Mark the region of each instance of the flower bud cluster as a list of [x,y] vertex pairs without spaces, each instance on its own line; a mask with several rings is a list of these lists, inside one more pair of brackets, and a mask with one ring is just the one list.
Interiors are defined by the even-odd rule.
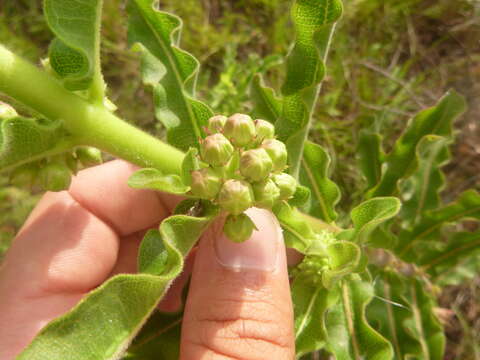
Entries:
[[296,191],[297,183],[293,177],[283,172],[287,166],[287,153],[286,146],[280,141],[275,138],[274,126],[267,121],[259,119],[253,121],[250,116],[243,114],[235,114],[229,117],[218,115],[210,118],[205,129],[208,135],[200,141],[200,161],[209,166],[192,172],[191,192],[194,196],[211,201],[219,205],[222,210],[228,214],[225,225],[224,231],[231,240],[238,242],[244,241],[250,237],[255,227],[244,211],[253,206],[270,209],[279,201],[290,199]]

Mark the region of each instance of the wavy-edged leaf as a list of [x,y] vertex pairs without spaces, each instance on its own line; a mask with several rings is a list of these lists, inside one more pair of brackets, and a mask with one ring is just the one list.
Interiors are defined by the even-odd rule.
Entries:
[[323,319],[327,310],[338,298],[338,290],[328,290],[319,285],[314,285],[309,278],[299,275],[294,280],[292,286],[292,297],[294,309],[295,321],[295,330],[296,352],[297,357],[320,349],[325,345],[326,337]]
[[346,276],[354,272],[357,268],[359,266],[362,255],[360,247],[355,243],[344,241],[339,241],[327,246],[326,253],[328,255],[330,268],[322,273],[322,282],[325,287],[329,289],[341,279]]
[[401,137],[397,140],[392,151],[386,156],[384,164],[384,170],[380,181],[369,193],[369,197],[388,196],[397,192],[397,182],[410,174],[414,171],[417,165],[416,160],[416,147],[423,137],[430,134],[442,136],[450,136],[452,132],[452,122],[465,111],[466,106],[464,98],[453,90],[445,95],[438,103],[437,105],[421,112],[410,121]]
[[340,192],[339,188],[333,181],[328,178],[328,173],[331,160],[327,152],[318,144],[307,142],[305,145],[300,178],[302,183],[310,188],[311,192],[311,203],[309,207],[309,213],[314,216],[320,218],[329,223],[333,222],[337,218],[337,214],[335,210],[335,206],[340,199]]
[[308,133],[311,114],[315,105],[319,90],[319,86],[325,75],[325,63],[335,23],[341,16],[343,9],[341,0],[296,0],[292,7],[292,17],[296,32],[296,39],[293,47],[287,58],[287,73],[285,82],[282,87],[283,103],[282,114],[275,126],[280,140],[286,143],[289,154],[289,163],[291,175],[298,176],[304,144]]
[[52,155],[67,151],[75,146],[74,141],[63,128],[61,121],[56,121],[40,120],[22,117],[14,117],[3,120],[0,120],[0,170],[11,168],[25,163]]
[[103,83],[100,66],[100,32],[103,0],[44,0],[44,8],[45,18],[50,28],[57,38],[52,42],[49,53],[50,65],[63,81],[66,88],[70,90],[83,90],[88,88],[93,80],[98,81],[99,90],[103,92]]
[[265,86],[261,74],[256,74],[253,78],[250,87],[250,97],[252,101],[254,106],[253,113],[256,118],[260,118],[268,121],[274,123],[278,120],[281,114],[282,108],[282,104],[281,99],[277,97],[273,89],[269,87]]
[[422,222],[416,226],[411,230],[405,230],[400,233],[400,240],[395,252],[406,261],[416,261],[424,248],[424,242],[429,242],[440,239],[440,230],[444,225],[464,219],[469,219],[480,220],[480,194],[474,190],[467,190],[459,196],[456,201],[440,208],[426,212]]
[[184,183],[185,184],[189,186],[191,185],[192,179],[191,172],[200,169],[200,162],[198,156],[198,150],[195,148],[190,148],[188,152],[185,155],[184,159],[182,163],[182,179]]
[[184,184],[181,177],[177,175],[165,175],[160,170],[153,168],[145,168],[137,171],[131,175],[128,181],[128,185],[133,188],[140,189],[149,189],[179,195],[184,194],[191,188]]
[[[151,314],[175,277],[179,275],[183,267],[183,259],[215,216],[217,212],[212,209],[207,209],[204,217],[194,217],[183,215],[174,215],[164,220],[159,227],[164,249],[156,253],[161,260],[152,262],[152,254],[139,251],[139,263],[157,264],[153,266],[140,266],[151,273],[142,273],[134,275],[117,275],[90,293],[72,310],[65,315],[50,322],[21,354],[18,359],[38,360],[63,360],[67,358],[73,360],[102,360],[119,358]],[[154,242],[159,240],[154,236],[146,239]],[[149,250],[151,246],[141,249]]]
[[284,232],[283,233],[285,242],[288,247],[293,248],[304,254],[305,254],[307,250],[316,239],[316,235],[313,231],[308,223],[302,215],[295,209],[290,206],[286,203],[280,203],[274,207],[273,211],[280,223]]
[[170,360],[179,358],[181,329],[183,312],[171,314],[163,313],[156,311],[149,319],[133,342],[129,347],[127,352],[123,359],[126,360]]
[[369,241],[371,233],[381,224],[395,216],[400,211],[401,203],[396,197],[380,197],[368,200],[353,209],[350,215],[351,216],[355,231],[353,237],[357,243],[365,243]]
[[394,358],[391,344],[370,326],[366,318],[365,311],[367,306],[374,296],[373,287],[368,283],[353,277],[351,280],[344,280],[340,288],[340,301],[331,307],[325,318],[325,325],[327,333],[327,349],[332,352],[337,360],[359,360],[363,359],[374,360],[386,360]]
[[448,148],[450,140],[446,138],[433,135],[428,135],[423,138],[417,146],[418,169],[402,186],[403,194],[408,196],[408,200],[403,202],[402,211],[402,219],[407,220],[411,223],[417,224],[421,221],[424,211],[431,210],[436,208],[441,204],[439,192],[444,188],[445,180],[441,167],[450,161],[450,155]]
[[359,140],[357,148],[358,154],[358,162],[361,170],[367,181],[367,189],[369,189],[376,185],[381,180],[381,170],[382,160],[384,155],[382,149],[382,138],[380,134],[367,130],[360,131]]
[[392,271],[382,271],[376,278],[376,292],[378,296],[372,302],[367,311],[368,317],[380,332],[392,343],[395,354],[395,360],[412,359],[419,359],[442,360],[445,346],[445,339],[442,327],[434,313],[435,303],[432,296],[425,291],[426,285],[419,280],[402,276]]
[[151,0],[130,0],[128,4],[129,22],[129,42],[133,44],[140,43],[144,54],[143,61],[143,76],[146,84],[154,86],[154,95],[157,115],[159,119],[167,129],[167,140],[173,145],[186,151],[191,147],[198,147],[198,140],[205,135],[203,129],[212,113],[208,107],[194,98],[195,86],[200,64],[191,54],[179,48],[182,25],[181,19],[174,15],[155,9],[155,2]]

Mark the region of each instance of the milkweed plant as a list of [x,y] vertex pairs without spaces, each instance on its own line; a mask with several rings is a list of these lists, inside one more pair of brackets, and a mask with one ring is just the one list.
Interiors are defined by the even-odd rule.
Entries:
[[178,331],[182,314],[161,314],[155,309],[170,283],[181,273],[185,256],[216,217],[225,217],[224,233],[234,242],[246,241],[256,227],[244,211],[253,206],[270,209],[281,224],[286,245],[304,255],[302,261],[289,269],[294,309],[297,358],[309,359],[319,349],[341,360],[443,359],[445,344],[443,325],[438,319],[436,298],[443,285],[460,281],[465,267],[473,266],[480,243],[480,231],[468,232],[456,225],[466,219],[480,220],[480,194],[469,189],[447,204],[439,196],[446,183],[441,168],[450,161],[449,148],[454,141],[453,123],[466,109],[464,98],[451,89],[432,107],[421,111],[408,122],[388,153],[384,152],[382,136],[371,127],[364,127],[358,136],[358,166],[366,181],[362,200],[343,215],[336,212],[342,190],[330,179],[330,157],[327,149],[308,139],[312,116],[327,69],[326,63],[336,24],[343,12],[341,0],[293,0],[291,15],[296,37],[284,62],[285,76],[281,90],[267,87],[260,73],[252,78],[249,90],[250,114],[216,114],[194,94],[200,63],[180,46],[182,23],[177,16],[161,11],[153,0],[127,0],[128,36],[132,51],[140,54],[142,83],[152,91],[156,117],[165,129],[166,140],[159,139],[116,116],[116,106],[107,97],[100,62],[102,0],[44,0],[44,16],[54,36],[41,68],[25,61],[0,44],[0,92],[29,109],[33,117],[21,116],[11,105],[0,104],[0,167],[16,183],[42,185],[46,190],[59,191],[68,188],[72,176],[80,169],[102,162],[101,151],[142,167],[128,179],[131,187],[177,194],[186,198],[158,228],[148,231],[139,250],[137,274],[118,274],[88,294],[82,302],[65,315],[50,322],[27,347],[18,359],[65,359],[68,348],[68,358],[91,359],[86,348],[95,349],[96,359],[149,359],[156,348],[178,355]]

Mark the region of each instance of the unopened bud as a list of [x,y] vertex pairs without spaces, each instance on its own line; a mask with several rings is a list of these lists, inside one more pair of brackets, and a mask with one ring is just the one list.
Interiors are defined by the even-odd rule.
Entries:
[[102,157],[101,151],[95,148],[89,147],[85,148],[80,148],[76,150],[76,155],[81,164],[85,167],[88,167],[98,165],[102,163],[103,162]]
[[274,136],[275,130],[274,125],[267,121],[261,119],[257,119],[256,121],[255,119],[256,137],[257,142],[261,142],[266,139],[270,139],[274,138]]
[[253,121],[250,116],[243,114],[235,114],[228,118],[224,127],[224,133],[232,142],[236,146],[242,147],[251,143],[252,143],[256,135],[255,130],[255,125]]
[[273,176],[273,180],[278,187],[280,191],[280,200],[287,200],[293,196],[296,190],[297,184],[297,182],[295,178],[294,179],[291,175],[284,173],[280,173],[282,174],[277,174]]
[[270,173],[272,169],[273,165],[272,161],[270,157],[267,152],[263,149],[259,148],[260,149],[254,149],[243,152],[240,159],[240,172],[244,177],[253,182],[260,181],[266,178]]
[[29,164],[17,168],[11,173],[10,177],[10,181],[12,185],[19,187],[31,187],[35,181],[38,172],[38,168],[36,164]]
[[191,188],[192,194],[200,198],[207,199],[214,199],[220,191],[221,185],[221,181],[215,172],[215,171],[210,168],[204,168],[204,169],[193,171],[191,174],[192,179]]
[[254,222],[245,214],[243,213],[237,216],[231,215],[227,217],[223,230],[226,236],[231,240],[238,243],[244,242],[250,238],[252,234],[254,229],[256,229]]
[[211,117],[208,121],[208,131],[212,134],[220,132],[222,132],[225,124],[227,120],[227,117],[222,115],[218,115]]
[[278,140],[274,139],[267,139],[262,143],[261,147],[266,150],[266,151],[272,160],[273,164],[273,171],[280,172],[284,170],[287,164],[287,151],[286,147],[284,143]]
[[252,189],[249,183],[245,181],[241,180],[235,180],[231,179],[224,182],[222,187],[218,196],[218,202],[221,208],[225,210],[234,215],[238,215],[253,205],[254,197]]
[[255,198],[255,206],[268,209],[271,209],[276,202],[280,197],[280,191],[276,184],[272,180],[268,179],[258,183],[256,183],[252,186]]
[[226,164],[230,159],[233,153],[234,149],[232,145],[226,137],[221,134],[217,133],[206,137],[202,142],[200,147],[200,151],[202,160],[209,164],[213,166],[221,166]]
[[56,162],[53,162],[48,164],[41,169],[39,173],[40,182],[42,186],[45,190],[52,191],[59,191],[66,190],[70,186],[71,178],[71,172],[65,164]]
[[0,120],[4,120],[12,118],[18,116],[17,112],[15,110],[13,107],[7,104],[0,101]]

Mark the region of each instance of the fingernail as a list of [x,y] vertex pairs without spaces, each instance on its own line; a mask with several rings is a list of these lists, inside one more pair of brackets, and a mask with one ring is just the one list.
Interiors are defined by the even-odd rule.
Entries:
[[215,243],[215,250],[218,262],[222,265],[236,271],[248,270],[273,271],[277,268],[278,256],[283,239],[282,232],[277,220],[273,214],[267,210],[255,208],[252,208],[246,211],[247,215],[253,220],[258,230],[254,230],[251,238],[242,243],[235,243],[230,240],[223,234],[217,237]]

